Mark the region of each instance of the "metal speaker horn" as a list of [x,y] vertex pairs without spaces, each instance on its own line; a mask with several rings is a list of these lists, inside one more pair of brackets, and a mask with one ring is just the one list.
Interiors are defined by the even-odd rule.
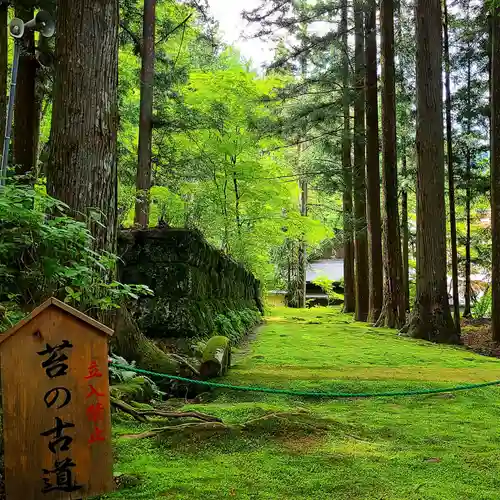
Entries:
[[25,29],[33,29],[39,32],[44,37],[50,37],[54,35],[55,29],[55,23],[50,14],[46,11],[39,11],[33,19],[25,24]]
[[9,32],[11,36],[15,38],[19,38],[19,39],[23,37],[25,29],[25,25],[23,20],[18,18],[13,18],[9,24]]

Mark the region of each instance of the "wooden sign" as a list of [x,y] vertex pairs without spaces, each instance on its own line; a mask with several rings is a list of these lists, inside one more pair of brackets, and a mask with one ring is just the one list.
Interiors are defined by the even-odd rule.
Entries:
[[51,299],[33,311],[31,315],[0,337],[0,356],[2,387],[6,493],[8,500],[50,500],[79,499],[110,492],[113,488],[110,408],[108,371],[108,338],[113,331],[82,313],[55,299]]

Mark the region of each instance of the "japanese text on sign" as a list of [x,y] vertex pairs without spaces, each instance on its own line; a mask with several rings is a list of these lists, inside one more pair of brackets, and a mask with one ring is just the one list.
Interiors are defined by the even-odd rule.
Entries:
[[100,399],[105,397],[105,394],[100,392],[94,387],[103,376],[99,369],[97,362],[93,360],[90,365],[88,370],[88,374],[85,378],[88,382],[89,391],[86,398],[89,404],[86,409],[87,419],[93,424],[94,430],[88,441],[91,445],[97,442],[105,441],[104,431],[100,426],[105,418],[105,409]]
[[[75,429],[75,424],[71,422],[64,422],[57,414],[54,418],[54,427],[41,433],[43,437],[47,438],[47,444],[48,448],[54,456],[54,465],[52,469],[42,469],[43,477],[43,486],[42,493],[47,493],[55,491],[72,492],[80,490],[83,486],[78,484],[73,471],[76,465],[70,455],[73,438],[70,432]],[[53,379],[66,376],[69,368],[67,362],[69,358],[66,353],[74,347],[68,340],[63,340],[61,344],[54,346],[47,344],[44,350],[38,352],[37,354],[45,359],[40,363],[49,379]],[[59,410],[70,404],[72,396],[70,390],[63,386],[57,386],[48,391],[43,398],[47,409]],[[61,452],[65,452],[69,455],[59,460]]]

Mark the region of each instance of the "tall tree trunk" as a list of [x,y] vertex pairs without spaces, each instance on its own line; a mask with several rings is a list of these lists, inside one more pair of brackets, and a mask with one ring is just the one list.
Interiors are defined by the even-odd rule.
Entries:
[[137,198],[135,212],[135,224],[146,228],[149,224],[151,177],[152,126],[153,104],[154,72],[155,50],[156,0],[144,0],[143,35],[142,54],[140,111],[139,134],[137,180],[136,180]]
[[446,240],[446,218],[444,187],[444,152],[442,86],[442,17],[441,0],[416,0],[416,37],[417,41],[416,68],[417,102],[417,232],[417,286],[415,303],[410,322],[407,329],[411,336],[436,342],[456,343],[460,340],[450,312],[447,289]]
[[494,7],[491,20],[492,26],[492,54],[490,83],[491,87],[491,215],[492,249],[492,337],[494,341],[500,342],[500,7]]
[[[307,268],[307,246],[304,233],[300,238],[298,252],[298,278],[297,282],[298,290],[298,307],[305,308],[307,303],[306,300],[306,290],[307,282],[306,278]],[[301,177],[299,186],[300,190],[300,212],[302,217],[307,217],[308,213],[308,188],[307,179],[304,174]]]
[[[236,169],[233,173],[233,182],[235,197],[235,219],[238,235],[241,239],[241,230],[242,226],[240,210],[240,195]],[[234,167],[236,164],[236,159],[234,159],[233,165]]]
[[365,75],[363,17],[363,2],[359,0],[354,0],[355,38],[355,87],[354,116],[354,205],[355,227],[355,284],[356,304],[355,319],[359,321],[367,321],[369,308],[368,279],[368,252],[366,208],[365,138],[365,102],[364,81]]
[[[410,309],[409,272],[409,238],[408,215],[408,191],[405,186],[402,191],[402,198],[401,205],[402,219],[401,223],[402,229],[402,269],[403,273],[402,278],[404,301],[404,307],[407,313]],[[403,142],[401,154],[402,154],[402,175],[406,180],[407,172],[407,156],[405,139],[403,137]]]
[[471,317],[471,178],[471,161],[469,148],[467,148],[466,157],[466,208],[465,206],[466,214],[466,237],[465,248],[466,252],[465,259],[465,287],[464,296],[465,300],[464,317]]
[[[30,173],[35,174],[37,157],[39,125],[41,109],[41,102],[36,93],[37,70],[39,65],[35,55],[35,39],[33,30],[26,30],[21,42],[21,52],[19,64],[14,113],[13,136],[13,151],[16,174],[23,175]],[[16,16],[26,22],[31,20],[34,16],[34,8],[18,6],[16,10]]]
[[351,138],[350,115],[350,96],[349,57],[348,34],[348,7],[347,0],[342,0],[342,13],[340,29],[342,38],[342,48],[343,52],[342,61],[343,89],[343,132],[342,149],[343,183],[343,235],[344,257],[344,313],[355,313],[355,288],[354,265],[353,203],[352,198],[352,174],[351,151],[352,143]]
[[2,147],[4,141],[6,117],[7,97],[7,83],[8,61],[8,39],[6,27],[8,23],[8,5],[5,3],[0,3],[0,26],[4,26],[4,30],[0,30],[0,134]]
[[57,12],[56,56],[50,156],[49,160],[47,189],[50,194],[66,203],[78,218],[87,218],[91,213],[100,218],[99,222],[89,221],[97,249],[115,250],[117,222],[117,150],[118,104],[117,88],[118,78],[118,29],[119,15],[118,0],[59,0]]
[[[471,195],[472,197],[471,188],[472,179],[471,164],[471,153],[470,148],[467,144],[466,156],[466,239],[465,278],[465,302],[464,317],[471,317]],[[471,106],[471,46],[468,42],[467,53],[467,96],[466,101],[467,111],[467,143],[470,141],[471,127],[471,115],[472,111]],[[469,5],[467,5],[467,19],[469,12]]]
[[[405,128],[408,118],[408,114],[405,108],[403,114],[403,121],[405,122],[403,126],[401,141],[401,173],[405,183],[401,191],[401,228],[400,228],[402,247],[402,281],[404,300],[404,307],[406,312],[410,312],[410,292],[409,287],[410,283],[409,270],[409,237],[408,214],[408,189],[406,183],[408,174],[407,161],[407,132]],[[399,77],[401,89],[401,93],[403,100],[406,95],[405,72],[403,59],[399,57]],[[398,39],[397,44],[403,44],[403,31],[401,1],[397,3],[398,30],[397,35]]]
[[369,310],[368,321],[374,323],[378,320],[382,310],[383,298],[382,235],[380,205],[380,174],[379,151],[378,108],[377,73],[376,0],[370,0],[368,4],[365,21],[366,59],[366,151],[367,205],[369,257]]
[[401,241],[399,231],[397,158],[396,147],[397,138],[396,133],[395,68],[394,57],[394,0],[381,0],[381,52],[382,74],[382,123],[383,133],[382,148],[383,170],[384,208],[384,241],[385,251],[384,268],[386,272],[384,287],[384,301],[383,312],[377,325],[399,328],[404,325],[406,313],[402,277]]
[[460,312],[459,299],[458,276],[458,262],[457,239],[454,174],[453,157],[452,130],[451,103],[451,93],[450,74],[451,70],[449,48],[448,17],[447,0],[443,0],[444,12],[444,21],[443,25],[444,41],[445,75],[446,101],[446,121],[447,143],[448,180],[449,192],[449,208],[451,241],[452,273],[453,299],[453,305],[455,325],[458,332],[460,332]]

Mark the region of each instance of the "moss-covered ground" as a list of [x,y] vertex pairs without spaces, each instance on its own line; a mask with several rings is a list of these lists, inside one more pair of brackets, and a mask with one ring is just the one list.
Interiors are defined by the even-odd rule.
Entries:
[[[106,499],[179,499],[202,500],[231,498],[248,499],[309,499],[313,500],[396,499],[490,500],[500,498],[500,388],[490,388],[441,395],[371,399],[326,400],[266,394],[221,391],[213,394],[209,403],[193,405],[198,410],[222,417],[226,423],[241,423],[272,412],[300,414],[305,427],[285,418],[274,419],[268,426],[241,433],[210,437],[127,440],[119,436],[145,428],[126,420],[116,420],[114,427],[117,473],[138,475],[138,485],[123,488]],[[352,321],[335,309],[290,310],[274,309],[255,339],[240,354],[225,381],[236,384],[324,391],[381,391],[443,386],[500,379],[500,361],[480,356],[458,347],[441,346],[399,337],[395,331],[376,329]]]

